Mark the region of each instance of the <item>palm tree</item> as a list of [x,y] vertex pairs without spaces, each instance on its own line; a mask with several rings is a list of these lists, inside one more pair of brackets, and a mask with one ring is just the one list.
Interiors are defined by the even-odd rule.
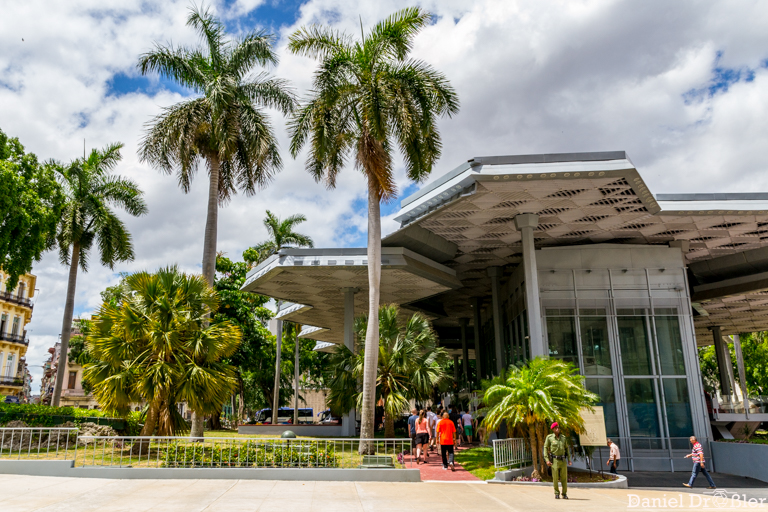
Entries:
[[546,473],[545,461],[541,459],[547,423],[556,420],[564,431],[580,432],[584,426],[580,411],[584,407],[590,408],[598,400],[598,396],[586,390],[576,367],[570,363],[553,359],[537,358],[520,368],[513,366],[505,374],[485,383],[484,402],[488,409],[484,423],[489,430],[497,430],[504,423],[510,431],[521,426],[531,448],[535,478]]
[[146,214],[147,208],[138,185],[131,180],[111,174],[121,158],[120,151],[124,144],[117,143],[107,146],[101,150],[94,149],[87,158],[77,159],[66,166],[57,168],[57,176],[65,197],[64,205],[57,229],[56,240],[62,264],[69,266],[67,293],[62,324],[60,353],[52,401],[53,406],[59,406],[62,386],[65,376],[75,297],[78,268],[84,272],[88,271],[88,261],[93,244],[97,244],[101,263],[112,269],[115,263],[133,260],[134,254],[131,236],[123,222],[113,210],[114,206],[121,208],[134,217]]
[[238,382],[235,368],[221,360],[234,354],[242,339],[241,329],[227,319],[211,324],[207,321],[219,308],[219,296],[202,276],[182,273],[175,267],[167,267],[155,273],[140,272],[126,277],[124,283],[125,294],[121,302],[104,302],[90,323],[86,343],[91,360],[84,368],[84,376],[102,408],[110,414],[125,415],[134,402],[145,402],[148,408],[140,436],[170,436],[186,430],[186,425],[175,404],[186,402],[197,415],[209,414],[219,409],[230,397]]
[[[301,214],[293,215],[282,221],[267,209],[265,218],[263,222],[269,235],[269,239],[255,246],[248,249],[244,252],[244,258],[251,266],[262,262],[285,247],[314,247],[311,237],[295,232],[294,227],[308,220]],[[277,424],[281,370],[281,352],[283,324],[281,320],[277,320],[276,353],[275,375],[273,395],[272,424]],[[294,424],[298,424],[298,407],[297,404],[294,408]],[[295,354],[295,367],[298,367],[299,350],[297,342]],[[298,372],[295,372],[295,382],[296,396],[298,396]],[[277,300],[278,312],[283,301]]]
[[[156,45],[153,50],[141,56],[138,68],[143,75],[153,71],[190,89],[198,96],[167,108],[153,120],[141,144],[140,158],[168,175],[176,171],[179,184],[184,192],[188,192],[199,165],[204,162],[209,175],[209,188],[202,265],[202,274],[212,287],[215,275],[218,206],[227,202],[239,189],[252,196],[259,187],[263,187],[282,166],[275,135],[264,108],[276,108],[284,114],[293,112],[296,101],[286,81],[271,77],[267,73],[252,74],[252,68],[257,64],[261,66],[274,65],[278,60],[272,47],[273,37],[263,32],[251,32],[235,42],[227,37],[223,24],[206,9],[201,11],[195,8],[189,14],[187,24],[197,31],[204,44],[204,49]],[[194,417],[192,435],[197,438],[203,436],[203,419]]]
[[[425,63],[408,57],[415,37],[431,21],[431,15],[419,8],[409,8],[397,12],[375,26],[367,35],[363,32],[360,39],[319,26],[304,27],[290,37],[289,48],[293,53],[318,59],[321,64],[314,76],[313,91],[290,122],[291,152],[295,158],[306,142],[311,146],[305,167],[319,181],[324,181],[329,188],[335,187],[338,174],[352,152],[355,165],[368,179],[368,221],[369,317],[376,318],[379,306],[381,267],[381,235],[380,202],[393,199],[397,193],[393,171],[393,153],[398,147],[403,157],[408,178],[418,182],[426,178],[441,154],[441,140],[436,124],[437,116],[457,114],[459,108],[456,94],[444,75]],[[365,338],[368,357],[363,383],[361,439],[373,436],[375,384],[377,363],[378,322],[369,322]]]
[[[398,323],[399,308],[395,305],[385,305],[380,308],[378,317],[379,323],[378,365],[376,383],[376,403],[382,400],[384,404],[385,437],[394,438],[394,421],[403,411],[407,410],[410,400],[426,400],[433,395],[434,388],[448,379],[448,375],[444,368],[449,358],[445,350],[437,346],[437,338],[427,319],[419,313],[412,315],[404,325]],[[331,359],[327,376],[329,390],[328,401],[333,410],[346,411],[361,405],[362,395],[358,390],[358,381],[365,372],[366,346],[358,346],[355,354],[343,345],[337,347]],[[358,341],[363,339],[367,331],[368,319],[366,315],[356,318],[355,329]]]

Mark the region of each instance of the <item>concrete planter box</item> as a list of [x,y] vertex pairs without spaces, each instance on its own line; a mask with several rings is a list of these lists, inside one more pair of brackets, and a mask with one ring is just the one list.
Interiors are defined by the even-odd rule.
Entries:
[[342,437],[342,427],[340,424],[334,425],[310,425],[312,424],[302,425],[279,424],[277,425],[242,425],[238,426],[238,434],[245,435],[280,435],[287,430],[294,432],[298,436],[323,438]]
[[[533,482],[513,481],[512,479],[518,476],[530,476],[532,472],[532,466],[529,467],[496,472],[496,478],[487,482],[490,484],[505,484],[535,486],[545,486],[552,487],[552,482]],[[604,482],[574,483],[569,482],[567,487],[582,488],[628,488],[627,478],[619,474],[617,479],[612,481]],[[578,468],[570,467],[568,473],[589,473],[589,471]]]
[[366,469],[344,468],[128,468],[106,467],[74,467],[74,461],[70,460],[45,461],[25,460],[1,460],[0,465],[0,474],[10,474],[36,476],[95,478],[116,479],[205,479],[228,480],[273,480],[296,481],[370,481],[393,482],[421,482],[419,469]]
[[753,478],[761,481],[768,482],[768,445],[750,443],[710,442],[715,472]]

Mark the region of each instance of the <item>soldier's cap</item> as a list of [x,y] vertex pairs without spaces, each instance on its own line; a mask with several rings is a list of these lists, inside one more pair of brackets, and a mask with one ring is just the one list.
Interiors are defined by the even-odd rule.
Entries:
[[553,429],[559,426],[557,422],[553,422],[555,423],[552,423],[550,428]]

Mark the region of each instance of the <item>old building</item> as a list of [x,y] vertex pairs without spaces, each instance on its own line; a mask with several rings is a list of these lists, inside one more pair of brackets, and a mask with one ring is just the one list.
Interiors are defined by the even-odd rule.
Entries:
[[36,276],[29,274],[21,276],[15,289],[11,290],[7,288],[8,275],[0,270],[0,317],[0,395],[18,397],[21,401],[24,397],[25,382],[27,377],[25,360],[29,341],[27,337],[26,326],[31,321],[33,309],[32,299],[34,295],[36,283]]

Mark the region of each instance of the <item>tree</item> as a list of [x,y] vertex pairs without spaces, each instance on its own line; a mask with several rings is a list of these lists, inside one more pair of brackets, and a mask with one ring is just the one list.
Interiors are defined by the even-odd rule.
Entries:
[[[394,438],[394,420],[408,408],[410,399],[421,401],[431,398],[434,389],[449,378],[445,368],[449,358],[445,350],[437,346],[437,338],[427,319],[419,313],[415,313],[403,325],[398,321],[399,309],[395,304],[380,307],[378,316],[380,337],[378,345],[378,365],[375,392],[376,403],[383,399],[384,409],[385,437]],[[363,397],[358,388],[358,381],[365,372],[367,344],[357,343],[356,354],[344,346],[337,346],[329,363],[326,378],[329,388],[328,401],[332,409],[338,412],[347,411],[362,404]],[[368,316],[364,315],[355,319],[355,330],[358,340],[364,340],[367,332]]]
[[548,422],[557,421],[565,432],[580,432],[584,427],[581,412],[582,407],[590,408],[598,400],[598,396],[586,390],[583,384],[583,379],[578,373],[578,368],[569,363],[554,359],[536,358],[520,368],[513,366],[505,374],[490,381],[484,381],[485,392],[483,398],[484,403],[488,408],[484,423],[489,430],[497,430],[503,423],[511,430],[521,425],[531,450],[536,479],[547,472],[545,462],[541,457]]
[[[187,193],[199,165],[203,161],[209,173],[209,188],[203,248],[202,273],[210,285],[214,285],[215,271],[218,207],[228,201],[239,189],[249,195],[255,194],[257,188],[265,185],[282,166],[275,135],[264,108],[272,107],[287,115],[293,111],[295,99],[286,82],[263,73],[252,75],[254,65],[266,66],[278,62],[272,47],[273,37],[263,32],[251,32],[236,42],[227,37],[223,24],[208,11],[195,8],[189,14],[186,24],[197,31],[204,44],[204,48],[191,48],[156,45],[154,50],[141,56],[138,67],[143,75],[153,71],[190,89],[199,96],[164,109],[163,113],[154,119],[140,146],[140,158],[168,175],[176,171],[179,185]],[[203,418],[194,417],[191,436],[203,437]]]
[[[740,335],[744,362],[747,391],[749,395],[758,396],[768,394],[768,332],[761,331]],[[699,348],[699,356],[702,375],[706,388],[713,393],[719,389],[719,376],[714,344],[707,347]],[[728,344],[733,370],[737,368],[736,354],[732,342]],[[737,371],[734,371],[734,378],[740,383],[740,378]]]
[[55,163],[40,164],[34,154],[24,152],[24,148],[17,138],[10,138],[0,130],[0,217],[0,266],[9,276],[6,282],[6,290],[11,291],[17,286],[19,276],[31,271],[33,262],[39,261],[43,253],[55,245],[56,226],[60,215],[62,199],[60,187],[55,177]]
[[176,408],[177,403],[186,402],[192,410],[201,415],[219,410],[237,386],[235,369],[221,360],[233,356],[241,341],[242,333],[238,326],[226,320],[208,323],[209,316],[216,314],[219,308],[219,297],[202,276],[182,273],[175,267],[168,267],[153,273],[141,272],[125,277],[125,293],[120,303],[104,302],[91,321],[86,342],[91,361],[84,366],[84,375],[100,405],[107,413],[125,416],[134,402],[147,402],[147,410],[140,436],[170,436],[186,430],[186,424]]
[[[291,246],[302,247],[314,247],[311,237],[293,231],[295,226],[306,221],[306,217],[300,214],[294,215],[282,221],[267,209],[264,224],[267,229],[270,239],[248,249],[244,253],[244,257],[251,265],[259,263],[265,260],[270,256],[279,252],[282,248]],[[276,350],[273,397],[272,403],[279,403],[282,350],[283,322],[278,319],[277,324],[278,332]],[[272,406],[272,423],[277,424],[278,407]],[[298,411],[294,410],[294,420],[298,424]],[[282,301],[277,300],[277,310],[281,305]],[[296,360],[300,356],[297,351]],[[298,391],[298,381],[295,387]]]
[[[368,223],[369,317],[376,319],[379,307],[381,264],[381,235],[380,202],[393,199],[397,193],[393,171],[393,153],[398,147],[404,160],[408,177],[416,183],[426,178],[441,154],[441,139],[436,125],[437,117],[458,113],[457,95],[443,75],[425,63],[408,57],[415,37],[430,21],[432,15],[418,8],[408,8],[395,13],[355,41],[351,36],[316,25],[302,28],[290,37],[289,50],[296,54],[315,58],[321,62],[314,76],[312,93],[290,122],[291,152],[294,159],[307,141],[310,147],[306,168],[317,181],[324,181],[328,187],[334,187],[339,173],[352,152],[355,165],[366,176],[368,187]],[[377,362],[378,322],[371,321],[366,334],[367,369],[363,378],[361,439],[373,437],[375,385]],[[369,448],[361,443],[361,452]]]
[[58,406],[66,370],[68,349],[71,332],[78,268],[87,273],[90,251],[96,241],[102,264],[112,269],[117,262],[131,261],[134,257],[131,236],[123,222],[111,208],[118,206],[134,217],[146,214],[147,208],[142,197],[143,193],[135,182],[112,173],[121,158],[120,151],[123,145],[117,142],[100,150],[94,149],[87,158],[75,160],[65,167],[58,170],[57,178],[63,189],[64,203],[57,229],[56,240],[62,264],[69,266],[68,286],[61,331],[61,355],[58,365],[52,401],[52,406]]

